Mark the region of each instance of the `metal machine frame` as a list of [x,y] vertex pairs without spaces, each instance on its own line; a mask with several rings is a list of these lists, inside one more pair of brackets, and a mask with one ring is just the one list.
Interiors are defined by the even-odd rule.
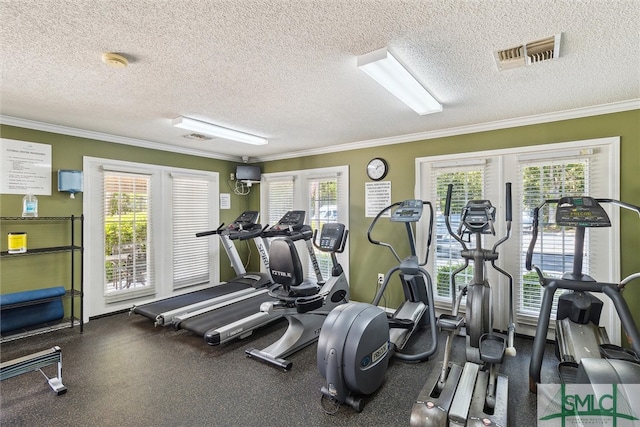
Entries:
[[[452,273],[451,282],[453,303],[452,314],[442,314],[438,320],[438,327],[448,333],[440,375],[434,382],[433,374],[423,388],[413,406],[410,421],[410,426],[467,426],[508,425],[508,381],[506,376],[498,373],[499,366],[503,361],[504,355],[515,356],[514,340],[515,326],[513,319],[513,280],[511,275],[496,265],[499,255],[495,249],[509,239],[512,219],[511,192],[511,183],[506,183],[506,235],[497,241],[490,250],[482,248],[482,234],[494,235],[495,209],[488,200],[470,200],[463,210],[460,225],[456,233],[452,230],[449,217],[453,185],[449,183],[445,208],[445,221],[449,234],[461,244],[464,264]],[[489,260],[494,269],[507,278],[509,283],[509,320],[507,337],[493,332],[491,285],[485,275],[485,263]],[[450,361],[453,340],[464,325],[466,336],[466,362],[463,367]],[[461,287],[456,297],[455,277],[469,265],[469,261],[473,262],[474,276],[471,282]],[[462,237],[466,234],[475,236],[476,247],[469,249]],[[461,300],[465,294],[467,299],[465,317],[458,314]]]
[[[532,238],[526,255],[526,267],[528,271],[535,270],[543,287],[543,295],[540,314],[533,343],[529,374],[529,390],[535,393],[541,378],[541,369],[555,291],[560,289],[570,291],[560,297],[556,326],[557,355],[561,362],[559,370],[562,381],[573,382],[583,359],[606,358],[638,359],[640,352],[640,334],[622,293],[627,283],[640,277],[640,272],[630,275],[617,283],[600,282],[582,272],[585,232],[589,227],[611,227],[610,219],[599,203],[609,203],[636,212],[640,217],[640,207],[609,198],[594,198],[583,196],[546,200],[534,209],[532,232]],[[547,204],[556,204],[556,223],[561,226],[575,227],[574,256],[572,271],[564,274],[561,278],[553,278],[545,277],[541,269],[533,264],[533,254],[538,235],[540,210]],[[635,355],[621,348],[613,348],[608,342],[606,332],[598,326],[602,301],[589,294],[591,292],[603,294],[610,298],[632,345]],[[579,333],[571,332],[579,329]]]

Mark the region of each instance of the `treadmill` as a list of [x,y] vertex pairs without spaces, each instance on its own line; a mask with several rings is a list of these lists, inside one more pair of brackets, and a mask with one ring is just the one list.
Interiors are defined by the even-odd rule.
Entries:
[[[242,296],[198,311],[175,317],[173,325],[177,329],[184,329],[202,336],[207,344],[214,346],[222,344],[237,338],[245,338],[251,335],[254,330],[280,319],[283,315],[275,313],[267,316],[260,312],[260,307],[262,303],[275,301],[273,297],[268,294],[268,289],[260,289],[247,296]],[[288,211],[277,224],[263,231],[262,238],[286,237],[294,241],[303,240],[306,244],[315,269],[320,273],[311,241],[313,234],[311,227],[304,224],[305,211]]]
[[175,296],[144,304],[135,305],[131,308],[130,313],[140,314],[154,321],[156,325],[166,326],[172,324],[175,316],[187,313],[253,293],[257,289],[267,289],[272,283],[270,275],[258,272],[246,272],[233,241],[253,239],[268,272],[268,264],[267,249],[261,235],[262,227],[257,221],[260,214],[256,211],[245,211],[226,228],[221,225],[215,230],[197,233],[197,237],[219,235],[233,268],[238,275],[230,281],[197,291]]

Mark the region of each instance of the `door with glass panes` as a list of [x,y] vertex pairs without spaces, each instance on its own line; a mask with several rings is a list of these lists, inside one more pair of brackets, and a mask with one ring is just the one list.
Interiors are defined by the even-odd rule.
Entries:
[[[525,255],[531,239],[532,210],[544,200],[567,196],[585,195],[616,198],[615,173],[609,166],[615,162],[617,150],[616,138],[516,149],[418,159],[420,182],[418,186],[419,197],[433,201],[437,213],[430,267],[435,289],[436,307],[443,313],[452,309],[451,272],[463,263],[460,254],[460,245],[447,232],[444,221],[444,207],[447,184],[454,186],[450,219],[454,231],[458,229],[462,207],[470,199],[489,199],[496,208],[496,236],[483,236],[483,246],[490,247],[506,232],[504,192],[505,182],[512,182],[513,194],[513,217],[510,240],[499,248],[500,255],[497,265],[509,272],[514,278],[514,302],[518,333],[534,334],[542,297],[542,289],[534,272],[525,269]],[[556,227],[553,213],[548,209],[541,214],[540,233],[534,253],[534,261],[550,278],[572,270],[574,230]],[[617,211],[607,207],[615,227],[589,232],[585,243],[584,266],[585,272],[603,281],[619,280],[619,259],[615,259],[617,240]],[[507,325],[509,296],[507,280],[489,268],[486,274],[493,288],[494,327],[505,331]],[[620,341],[619,322],[611,304],[607,300],[601,322],[614,342]],[[471,266],[457,276],[457,288],[471,279]]]

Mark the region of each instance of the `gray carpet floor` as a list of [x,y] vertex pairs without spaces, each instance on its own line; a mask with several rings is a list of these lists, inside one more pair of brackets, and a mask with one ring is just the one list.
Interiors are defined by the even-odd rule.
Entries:
[[[438,355],[425,363],[414,364],[392,361],[381,388],[368,398],[361,414],[343,406],[333,415],[325,414],[318,391],[324,382],[316,367],[316,344],[312,345],[289,357],[293,364],[292,371],[285,372],[246,357],[244,351],[248,347],[264,348],[278,338],[287,327],[284,320],[257,331],[249,338],[216,347],[206,345],[201,337],[171,328],[154,328],[152,322],[141,316],[123,313],[92,320],[86,324],[82,335],[76,327],[4,343],[0,346],[2,362],[60,345],[63,356],[63,381],[69,392],[59,396],[53,393],[39,372],[28,373],[0,382],[0,424],[4,426],[389,426],[408,425],[412,406],[429,375],[438,369],[445,340],[439,343]],[[528,368],[532,340],[517,338],[518,357],[506,359],[501,371],[509,376],[509,410],[511,426],[533,426],[536,422],[536,396],[528,392]],[[543,370],[543,382],[557,382],[552,345],[547,345]],[[416,351],[428,347],[429,331],[419,331],[412,338],[407,349]],[[454,348],[454,360],[464,358],[464,340],[460,337]]]

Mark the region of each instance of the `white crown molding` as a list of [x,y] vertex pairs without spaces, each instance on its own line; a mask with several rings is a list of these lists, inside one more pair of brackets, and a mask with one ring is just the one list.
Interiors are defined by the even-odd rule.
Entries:
[[261,157],[255,161],[270,161],[324,154],[404,143],[489,131],[566,120],[640,109],[640,99],[633,100],[563,111],[479,124],[446,129],[416,133],[331,146],[314,149],[291,152],[284,154]]
[[176,146],[155,142],[92,131],[64,126],[24,119],[8,116],[0,115],[0,123],[2,124],[35,130],[48,132],[83,138],[134,146],[144,148],[202,157],[230,161],[238,161],[238,156],[221,155],[202,150]]
[[[573,119],[640,109],[640,99],[633,99],[627,101],[524,117],[446,129],[409,134],[323,147],[315,149],[305,150],[265,156],[251,159],[251,163],[288,159],[306,156],[318,155],[418,141],[475,133]],[[0,115],[0,123],[12,126],[67,135],[152,149],[228,161],[238,161],[237,156],[221,155],[207,151],[164,144],[150,141],[131,138],[40,122],[8,116]]]

